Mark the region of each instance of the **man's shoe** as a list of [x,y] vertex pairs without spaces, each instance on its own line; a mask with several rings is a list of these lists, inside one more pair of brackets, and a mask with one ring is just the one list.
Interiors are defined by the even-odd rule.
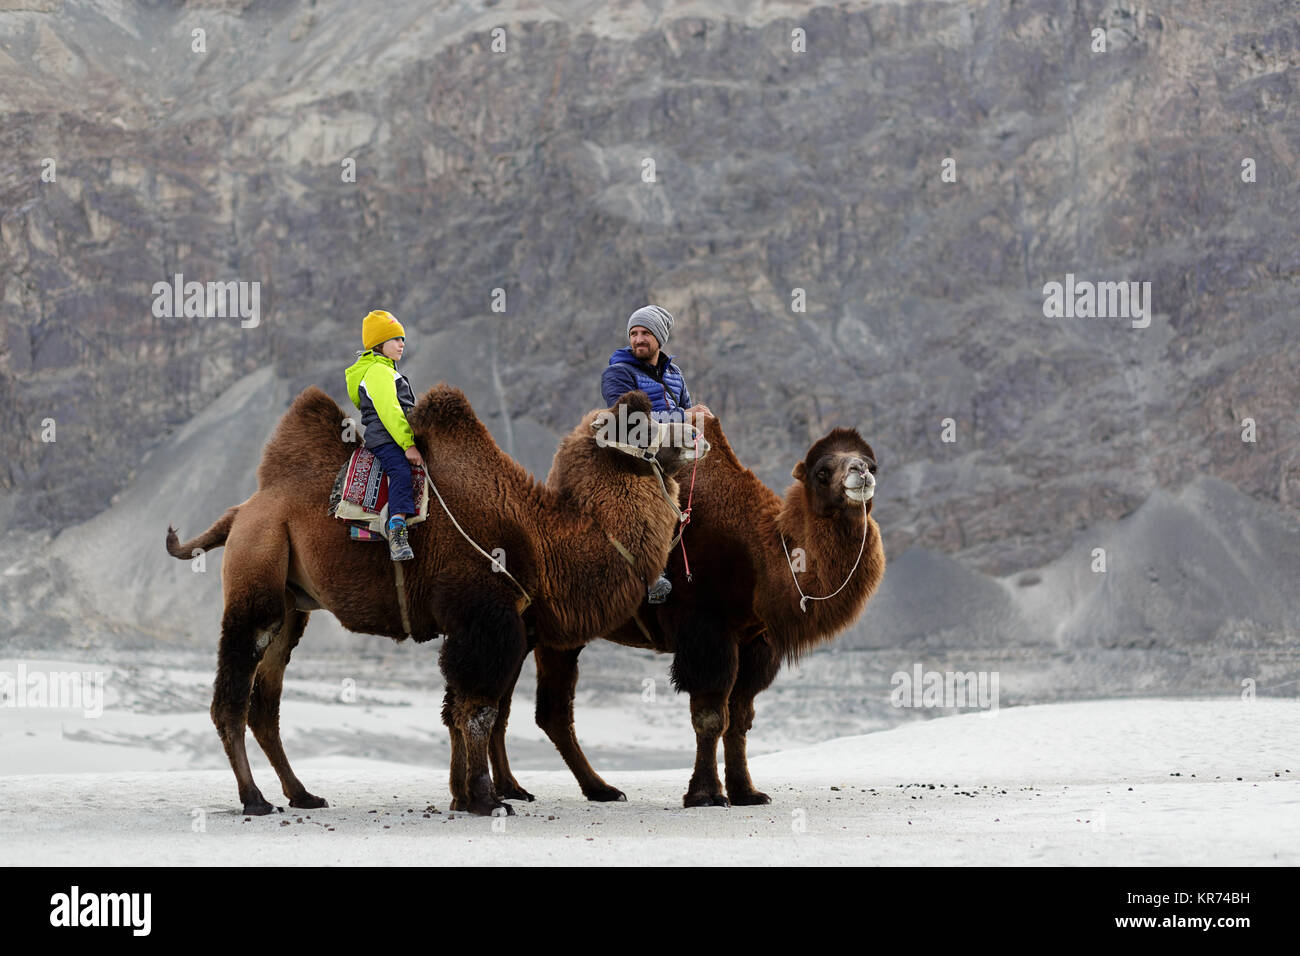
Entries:
[[414,559],[414,553],[409,544],[407,526],[405,520],[400,517],[391,518],[388,524],[388,533],[390,549],[390,557],[392,561],[405,561]]
[[665,576],[661,575],[648,589],[648,603],[653,604],[660,604],[665,603],[672,590],[672,584]]

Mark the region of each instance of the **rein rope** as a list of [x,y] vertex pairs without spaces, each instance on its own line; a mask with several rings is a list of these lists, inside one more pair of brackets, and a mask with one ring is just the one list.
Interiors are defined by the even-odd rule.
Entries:
[[[661,466],[653,454],[647,453],[635,455],[651,465],[654,474],[658,480],[664,500],[672,507],[683,527],[690,518],[683,514],[673,497],[668,493]],[[607,536],[618,552],[635,572],[636,568],[635,558],[627,548],[617,539],[606,531]],[[669,553],[676,545],[681,535],[680,531],[670,544]],[[624,446],[634,448],[637,446]]]
[[693,494],[699,459],[698,451],[702,430],[697,427],[694,445],[696,456],[693,462],[691,481],[686,509],[682,510],[667,490],[661,467],[655,457],[647,452],[640,456],[652,465],[654,473],[658,479],[663,496],[677,515],[679,523],[679,530],[670,543],[669,554],[680,543],[682,548],[683,560],[687,582],[694,580],[691,573],[683,536],[686,529],[690,522],[693,502]]
[[807,601],[812,600],[822,601],[831,599],[840,593],[849,582],[860,564],[861,558],[864,552],[869,526],[866,511],[867,501],[863,501],[863,522],[864,526],[863,537],[859,553],[852,570],[841,585],[831,595],[821,596],[805,595],[797,579],[784,538],[784,533],[780,535],[783,550],[795,584],[801,598],[799,604],[801,612],[807,613]]
[[[604,441],[606,447],[614,447],[651,465],[660,486],[662,496],[676,514],[679,524],[679,530],[670,543],[669,554],[681,542],[685,568],[688,582],[692,579],[683,538],[683,534],[690,521],[696,473],[698,468],[698,451],[702,430],[696,427],[694,446],[696,454],[693,465],[687,508],[683,511],[673,496],[668,492],[662,468],[656,457],[667,430],[668,423],[659,423],[653,440],[647,448],[616,441]],[[628,550],[616,539],[606,533],[624,559],[635,569],[635,564]]]
[[463,528],[452,513],[426,469],[426,481],[437,497],[443,509],[456,528],[469,544],[492,564],[494,570],[504,573],[519,591],[522,597],[522,604],[517,608],[517,612],[521,614],[532,602],[531,597],[520,583],[510,573],[503,564],[493,557],[474,541]]
[[684,533],[691,520],[695,482],[699,459],[698,454],[699,439],[702,433],[702,429],[697,429],[695,443],[696,458],[694,459],[687,506],[683,511],[679,511],[680,528],[670,547],[670,552],[680,541],[682,550],[686,579],[689,584],[694,578],[691,573],[684,540]]

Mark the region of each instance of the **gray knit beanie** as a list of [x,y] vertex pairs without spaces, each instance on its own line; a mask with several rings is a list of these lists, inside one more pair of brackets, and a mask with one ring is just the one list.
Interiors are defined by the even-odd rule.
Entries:
[[649,330],[656,338],[661,349],[666,345],[675,318],[665,309],[652,305],[648,305],[635,311],[628,320],[627,329],[629,333],[633,327],[642,326]]

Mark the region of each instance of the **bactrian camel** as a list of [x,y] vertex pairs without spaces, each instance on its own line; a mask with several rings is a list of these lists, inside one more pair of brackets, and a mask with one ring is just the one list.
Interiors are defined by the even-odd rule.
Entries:
[[[561,443],[553,465],[554,485],[540,483],[500,450],[459,389],[439,385],[426,393],[408,416],[432,480],[465,532],[489,554],[503,556],[504,574],[468,543],[434,499],[427,520],[410,528],[415,558],[402,567],[409,631],[402,621],[393,566],[386,547],[350,541],[345,524],[327,515],[326,505],[335,476],[354,448],[343,440],[343,411],[322,390],[308,387],[291,405],[264,451],[255,495],[225,513],[208,531],[183,545],[169,528],[166,550],[185,560],[198,548],[227,547],[221,575],[225,602],[211,714],[233,768],[244,813],[265,814],[274,810],[254,782],[244,746],[246,722],[276,771],[291,807],[311,809],[328,805],[299,782],[284,753],[278,724],[283,673],[313,609],[328,609],[350,631],[420,641],[446,634],[439,661],[447,684],[442,716],[451,737],[451,807],[476,814],[511,813],[489,776],[489,739],[508,714],[509,693],[532,643],[570,646],[614,629],[634,611],[664,566],[677,524],[675,473],[696,455],[696,431],[690,424],[642,430],[642,447],[598,441],[598,426],[613,410],[590,411]],[[629,392],[614,407],[647,414],[651,407],[643,392]],[[521,614],[521,587],[532,601]],[[651,458],[667,473],[657,477]]]
[[[872,448],[855,429],[835,428],[815,443],[792,470],[794,481],[782,499],[739,462],[715,417],[702,429],[713,450],[697,467],[690,522],[684,535],[693,580],[687,581],[682,549],[674,549],[666,570],[674,589],[664,605],[642,604],[635,616],[603,635],[617,643],[674,654],[670,675],[677,689],[688,693],[697,751],[694,770],[683,801],[687,807],[763,804],[770,798],[755,788],[748,770],[745,740],[754,719],[754,697],[772,683],[783,661],[793,661],[846,628],[859,616],[884,574],[885,558],[878,526],[872,516],[877,465]],[[554,643],[536,647],[537,694],[535,719],[560,752],[588,799],[626,799],[591,768],[575,736],[573,706],[581,647]],[[527,795],[509,773],[502,746],[493,750],[500,786]],[[726,793],[718,776],[717,746],[720,737],[724,745]],[[682,474],[681,506],[686,507],[688,475]]]

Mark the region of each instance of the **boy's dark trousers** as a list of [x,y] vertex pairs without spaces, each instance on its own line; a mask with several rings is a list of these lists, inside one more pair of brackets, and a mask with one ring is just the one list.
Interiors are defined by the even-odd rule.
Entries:
[[414,492],[411,474],[411,464],[400,447],[393,441],[369,449],[380,460],[383,470],[389,479],[389,489],[388,512],[390,516],[401,514],[411,516],[415,514]]

